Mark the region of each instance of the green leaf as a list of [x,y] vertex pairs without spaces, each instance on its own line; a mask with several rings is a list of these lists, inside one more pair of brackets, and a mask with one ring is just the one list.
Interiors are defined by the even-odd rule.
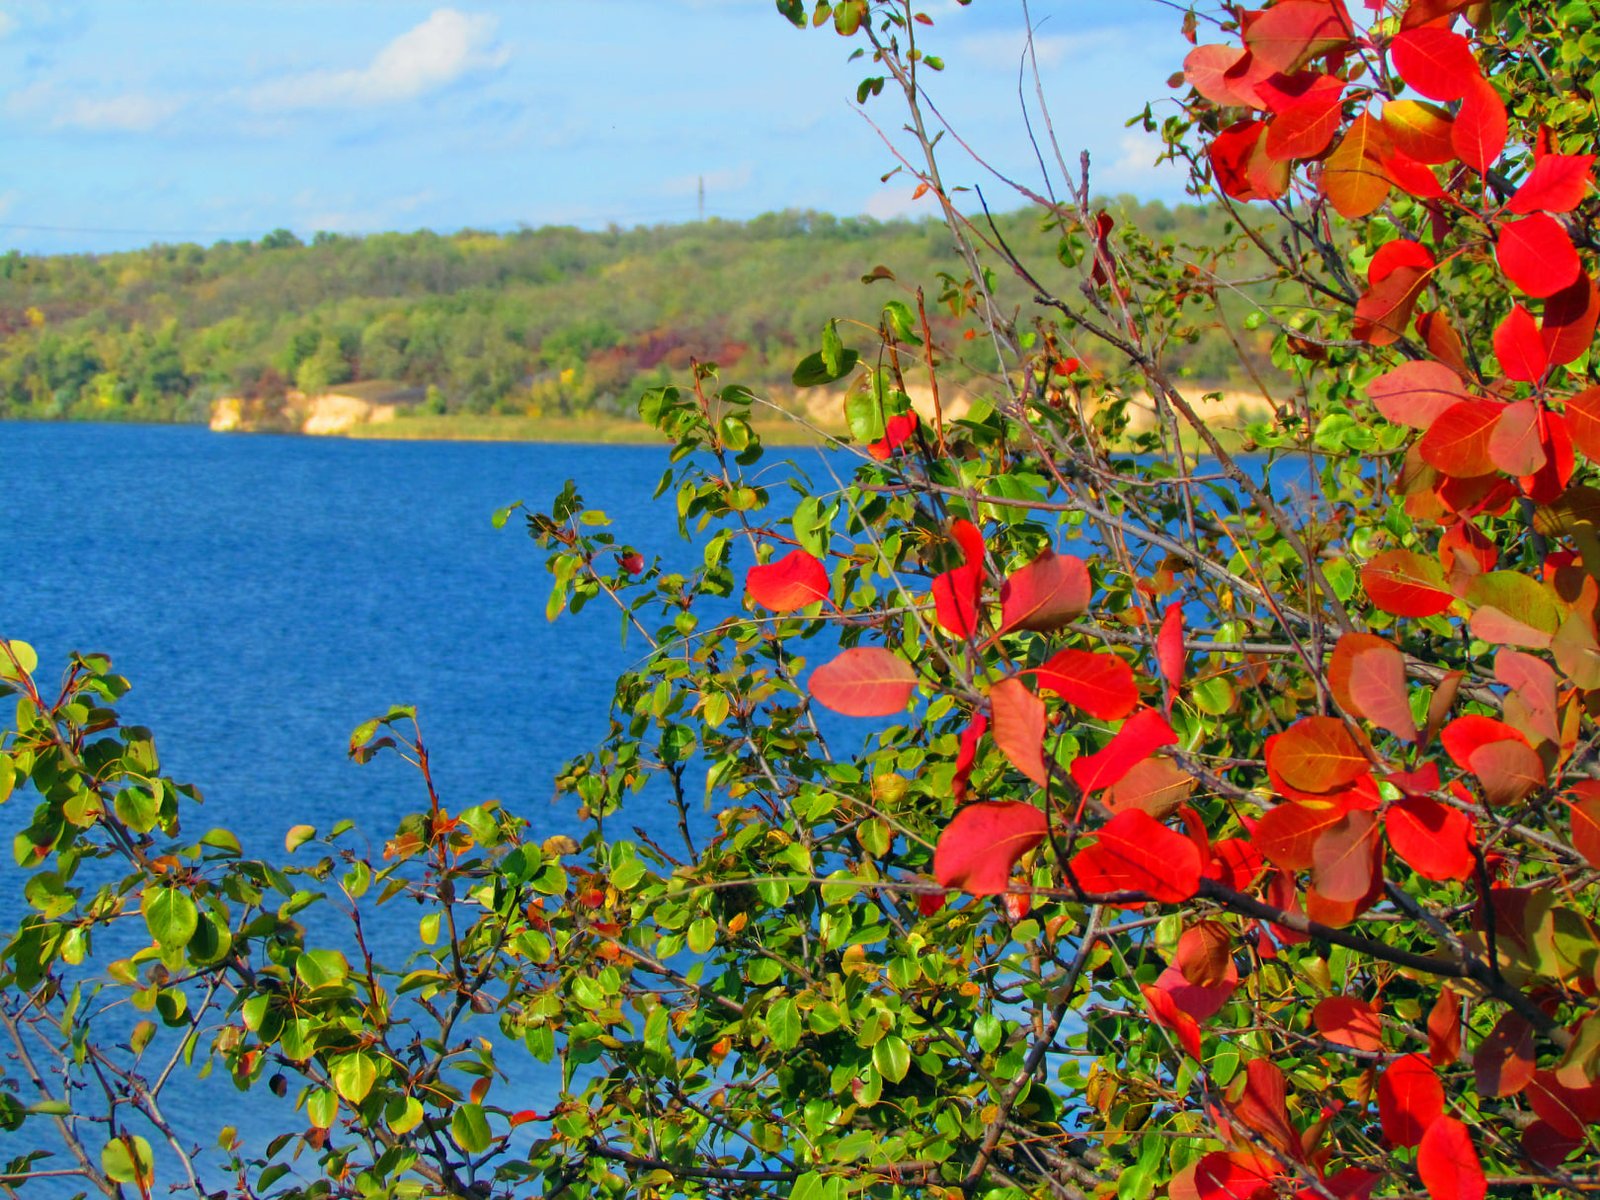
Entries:
[[774,1047],[780,1050],[792,1049],[798,1044],[802,1031],[802,1024],[797,1004],[792,998],[784,997],[774,1003],[769,1010],[766,1019],[768,1033]]
[[348,977],[349,965],[343,954],[335,950],[320,949],[301,952],[295,963],[295,974],[303,985],[312,990],[342,985]]
[[31,645],[21,641],[0,639],[0,678],[19,680],[22,674],[31,675],[37,669],[38,663],[37,653]]
[[470,1154],[478,1154],[487,1150],[493,1140],[485,1111],[480,1104],[468,1103],[458,1107],[452,1115],[450,1125],[452,1138],[463,1151]]
[[153,1159],[148,1141],[141,1136],[125,1134],[105,1145],[101,1153],[101,1164],[105,1175],[115,1182],[132,1184],[142,1182],[147,1188],[153,1178]]
[[330,1089],[318,1089],[311,1092],[306,1101],[306,1110],[308,1119],[314,1127],[321,1129],[329,1129],[338,1115],[339,1103],[337,1093]]
[[377,1063],[369,1054],[358,1052],[337,1058],[331,1065],[330,1076],[339,1095],[352,1104],[359,1104],[371,1090],[377,1079]]
[[859,354],[853,350],[845,349],[839,357],[837,369],[831,369],[826,365],[820,352],[806,356],[795,368],[791,378],[796,387],[812,387],[830,384],[850,374],[859,360]]
[[184,947],[195,933],[198,923],[198,910],[192,898],[186,893],[174,887],[162,886],[148,886],[144,891],[141,908],[148,929],[155,942],[164,949],[174,949]]
[[302,845],[316,836],[316,828],[308,824],[296,824],[287,831],[284,841],[286,851],[292,854]]
[[910,1050],[906,1042],[899,1035],[887,1034],[872,1047],[872,1059],[874,1064],[886,1080],[897,1084],[904,1079],[909,1069],[910,1061]]
[[421,1123],[424,1113],[423,1106],[419,1100],[410,1096],[403,1097],[395,1096],[390,1099],[385,1107],[385,1119],[392,1133],[404,1135]]

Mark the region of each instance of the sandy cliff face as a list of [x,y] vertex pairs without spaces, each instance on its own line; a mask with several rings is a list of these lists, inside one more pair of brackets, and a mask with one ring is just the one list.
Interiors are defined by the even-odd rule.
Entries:
[[348,394],[333,392],[310,396],[292,389],[279,400],[251,400],[235,397],[224,397],[213,403],[209,427],[217,432],[289,432],[313,435],[341,435],[360,425],[385,423],[394,419],[398,410],[398,404],[376,402]]

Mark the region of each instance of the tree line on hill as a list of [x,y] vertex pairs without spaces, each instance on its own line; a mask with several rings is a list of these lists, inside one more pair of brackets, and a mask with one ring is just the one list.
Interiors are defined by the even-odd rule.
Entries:
[[[270,400],[293,386],[312,394],[346,383],[379,380],[425,390],[431,410],[540,414],[630,411],[639,390],[664,383],[694,358],[718,362],[752,384],[780,388],[825,321],[841,313],[875,328],[884,300],[925,288],[927,315],[936,335],[956,331],[954,282],[938,268],[948,260],[950,233],[934,219],[883,221],[792,210],[751,219],[586,232],[566,226],[509,232],[316,234],[309,243],[282,229],[255,241],[157,245],[108,255],[0,255],[0,417],[203,421],[221,395]],[[1127,222],[1176,245],[1216,245],[1227,233],[1225,215],[1213,208],[1127,201],[1117,206]],[[1031,213],[998,214],[980,236],[1047,262],[1082,254]],[[1227,384],[1240,361],[1225,332],[1207,327],[1177,353],[1190,378]],[[993,367],[991,348],[968,342],[959,370],[978,374]],[[1006,276],[996,283],[1008,304],[1025,305],[1032,290]],[[896,279],[865,289],[861,277],[882,263]],[[1251,307],[1243,294],[1222,301],[1243,318]],[[1247,250],[1235,255],[1240,275],[1252,274]]]

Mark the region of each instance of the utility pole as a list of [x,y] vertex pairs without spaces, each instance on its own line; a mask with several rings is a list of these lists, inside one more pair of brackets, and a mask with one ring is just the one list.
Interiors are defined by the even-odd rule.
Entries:
[[704,176],[703,174],[698,177],[698,220],[703,223],[705,219],[705,201],[706,197]]

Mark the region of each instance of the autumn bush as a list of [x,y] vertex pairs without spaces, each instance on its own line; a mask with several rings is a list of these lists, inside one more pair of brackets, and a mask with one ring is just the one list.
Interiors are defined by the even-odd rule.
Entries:
[[[184,791],[162,777],[147,733],[115,722],[122,682],[101,659],[78,658],[61,694],[44,694],[20,645],[4,671],[19,699],[3,762],[39,803],[16,851],[33,907],[5,949],[2,1021],[15,1046],[68,1038],[49,1069],[7,1065],[0,1121],[62,1121],[84,1181],[149,1193],[183,1183],[194,1156],[163,1141],[158,1087],[185,1057],[295,1099],[294,1117],[266,1150],[225,1142],[220,1168],[241,1195],[1171,1197],[1175,1200],[1558,1197],[1600,1189],[1596,910],[1600,820],[1596,741],[1600,389],[1593,385],[1596,4],[1294,1],[1189,11],[1173,95],[1140,118],[1271,267],[1269,280],[1226,277],[1231,247],[1165,244],[1103,215],[1088,161],[1068,156],[1042,106],[1031,113],[1041,178],[1005,180],[941,129],[922,92],[947,26],[902,3],[780,1],[781,16],[842,35],[868,69],[857,96],[884,127],[905,127],[900,168],[943,207],[957,255],[937,285],[861,264],[883,301],[879,327],[829,325],[794,377],[804,387],[847,380],[851,447],[811,468],[771,463],[747,420],[761,399],[706,364],[640,403],[675,448],[660,491],[696,548],[694,570],[610,525],[571,488],[526,519],[553,572],[549,614],[613,602],[650,653],[618,682],[610,736],[559,780],[593,832],[537,843],[521,814],[437,796],[412,714],[400,709],[355,731],[353,754],[403,753],[420,767],[429,803],[370,854],[345,831],[292,830],[292,866],[244,860],[226,831],[176,837]],[[1218,296],[1267,283],[1250,325],[1273,333],[1273,367],[1255,378],[1275,414],[1231,454],[1167,362],[1219,314]],[[401,897],[422,906],[416,955],[401,964],[331,949],[333,913],[379,921]],[[962,179],[1031,204],[1060,247],[1053,261],[1019,261]],[[559,1068],[561,1098],[534,1112],[497,1090],[498,1066],[520,1047]],[[142,918],[147,946],[85,978],[99,927]],[[976,341],[1001,364],[957,411],[940,382]],[[129,1042],[110,1045],[90,1019],[114,995],[153,1014]],[[124,865],[122,881],[82,895],[69,882],[96,855]],[[640,805],[678,814],[675,844],[630,831]],[[1002,274],[1023,279],[1036,306],[1016,314],[993,300]],[[930,313],[958,316],[971,336],[936,345]],[[93,1097],[106,1124],[66,1124],[65,1110]]]

